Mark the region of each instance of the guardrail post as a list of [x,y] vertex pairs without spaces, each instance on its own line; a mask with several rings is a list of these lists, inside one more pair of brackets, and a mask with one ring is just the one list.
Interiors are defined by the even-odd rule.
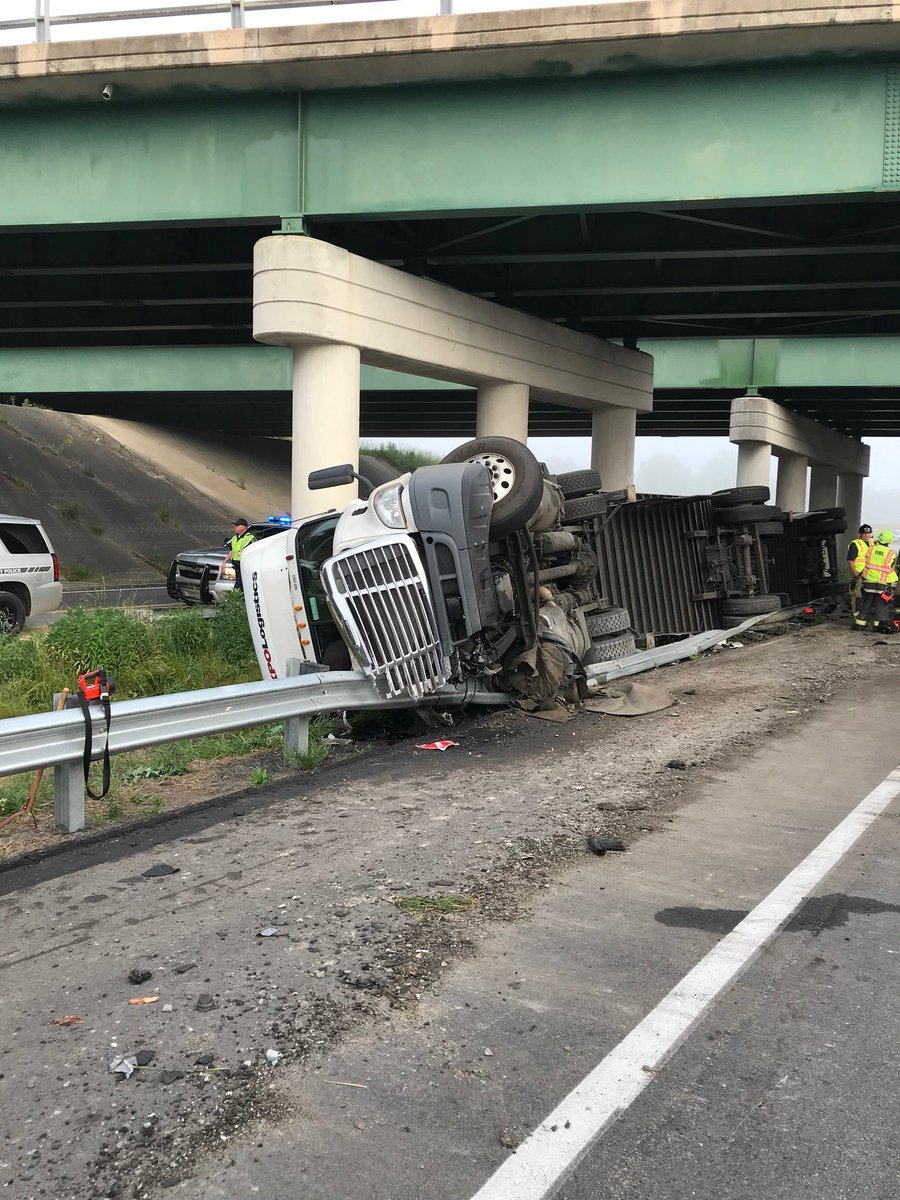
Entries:
[[[309,747],[309,717],[291,716],[284,720],[284,758],[287,765],[292,765],[298,757],[307,754]],[[296,677],[309,672],[310,665],[297,658],[292,658],[287,661],[287,677]]]
[[[54,824],[70,833],[85,828],[85,793],[83,767],[82,762],[70,762],[54,765],[53,787],[54,805]],[[54,709],[59,705],[60,694],[56,694],[53,699]],[[65,707],[71,707],[68,700]]]

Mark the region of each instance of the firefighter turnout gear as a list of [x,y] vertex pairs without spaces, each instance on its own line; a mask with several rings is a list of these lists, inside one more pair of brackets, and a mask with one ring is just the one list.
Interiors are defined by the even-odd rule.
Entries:
[[896,566],[896,552],[889,546],[894,537],[892,531],[882,531],[875,542],[868,547],[861,574],[861,593],[858,610],[854,622],[854,629],[879,629],[892,632],[894,588],[898,581]]

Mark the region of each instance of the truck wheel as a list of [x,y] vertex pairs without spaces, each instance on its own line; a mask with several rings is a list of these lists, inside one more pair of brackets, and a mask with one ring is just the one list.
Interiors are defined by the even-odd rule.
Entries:
[[584,520],[592,517],[605,515],[607,507],[603,495],[594,494],[578,498],[566,499],[564,509],[563,524]]
[[493,497],[490,531],[492,538],[502,538],[524,527],[537,511],[543,498],[544,480],[540,465],[535,457],[527,447],[514,439],[497,436],[472,440],[450,452],[442,461],[446,463],[480,463],[487,467],[491,477]]
[[720,526],[732,526],[770,522],[784,516],[782,511],[778,506],[759,503],[736,505],[720,510],[716,515],[716,523]]
[[596,471],[591,469],[562,473],[556,476],[556,481],[566,499],[584,496],[602,490],[602,483],[600,474]]
[[713,508],[719,509],[754,503],[767,502],[770,497],[770,491],[768,487],[761,485],[752,485],[716,491],[712,493],[710,498]]
[[828,520],[822,520],[810,521],[806,523],[801,536],[808,537],[816,537],[834,533],[841,533],[847,531],[847,525],[846,520],[836,519],[830,519]]
[[620,608],[612,608],[604,612],[588,615],[586,619],[587,630],[592,639],[599,638],[630,629],[630,615],[626,609]]
[[608,662],[623,658],[636,653],[636,643],[633,635],[629,632],[620,634],[593,642],[591,658],[593,663]]
[[0,591],[0,635],[6,634],[11,635],[18,634],[24,627],[26,617],[25,606],[18,596],[8,591]]
[[749,597],[736,597],[722,601],[721,608],[723,615],[731,615],[745,617],[773,612],[782,607],[780,597],[772,594]]

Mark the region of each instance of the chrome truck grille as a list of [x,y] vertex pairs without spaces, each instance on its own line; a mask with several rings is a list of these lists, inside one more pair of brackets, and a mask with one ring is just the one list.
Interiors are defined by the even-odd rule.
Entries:
[[373,677],[376,689],[383,697],[404,696],[419,698],[443,685],[449,677],[449,663],[444,657],[422,563],[414,544],[407,535],[392,535],[339,554],[325,562],[322,568],[323,581],[334,613],[364,667]]

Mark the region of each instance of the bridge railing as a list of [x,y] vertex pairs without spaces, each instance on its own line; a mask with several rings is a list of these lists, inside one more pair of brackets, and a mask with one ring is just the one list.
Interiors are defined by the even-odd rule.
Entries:
[[[324,20],[328,11],[339,6],[386,2],[383,0],[209,0],[199,3],[184,3],[125,10],[88,11],[73,13],[53,13],[53,0],[35,0],[35,16],[0,20],[0,31],[28,31],[36,43],[46,43],[52,40],[52,32],[58,28],[106,23],[145,21],[164,21],[172,18],[221,16],[227,19],[233,29],[247,28],[247,19],[257,13],[284,13],[284,24],[290,24],[291,10],[306,9],[320,9]],[[428,10],[451,14],[453,0],[437,0]],[[139,36],[145,36],[154,30],[144,29]],[[404,0],[387,0],[400,6]]]

